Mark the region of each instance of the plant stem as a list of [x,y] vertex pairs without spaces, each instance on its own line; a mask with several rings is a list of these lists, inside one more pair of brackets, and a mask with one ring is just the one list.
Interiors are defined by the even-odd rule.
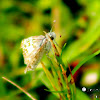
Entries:
[[6,78],[7,77],[2,77],[2,78],[15,86],[23,92],[30,98],[33,100],[37,100],[34,98],[32,98],[34,97],[22,88],[12,81]]

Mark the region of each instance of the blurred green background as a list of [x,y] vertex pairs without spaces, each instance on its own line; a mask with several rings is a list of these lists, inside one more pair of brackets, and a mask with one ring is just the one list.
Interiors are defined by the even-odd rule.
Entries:
[[[45,77],[45,75],[40,63],[34,72],[29,72],[26,74],[24,74],[24,70],[26,66],[24,63],[24,61],[21,48],[20,47],[21,41],[25,38],[32,36],[44,35],[43,31],[49,32],[51,28],[53,25],[53,20],[56,20],[56,23],[54,24],[53,31],[57,34],[56,41],[61,49],[65,43],[67,43],[64,50],[62,52],[62,58],[65,64],[67,65],[67,61],[68,61],[72,69],[81,61],[86,57],[90,55],[100,49],[100,0],[0,0],[0,77],[4,76],[16,83],[20,86],[24,88],[34,97],[38,100],[58,100],[58,98],[54,95],[44,90],[45,89],[50,88],[50,84],[45,83],[49,80]],[[76,83],[76,87],[79,88],[80,92],[81,92],[82,87],[87,87],[88,89],[92,88],[96,89],[96,88],[100,89],[100,55],[98,55],[87,62],[75,73],[74,78]],[[11,84],[0,78],[0,100],[30,100],[30,98],[28,97],[22,92],[21,91]],[[50,68],[49,63],[45,56],[42,59],[46,66]],[[83,93],[85,94],[90,98],[90,95],[95,94],[93,90],[92,92],[87,92]],[[80,94],[79,97],[80,98],[76,100],[83,100]],[[52,50],[50,53],[51,53],[52,56]],[[59,51],[61,51],[60,48]]]

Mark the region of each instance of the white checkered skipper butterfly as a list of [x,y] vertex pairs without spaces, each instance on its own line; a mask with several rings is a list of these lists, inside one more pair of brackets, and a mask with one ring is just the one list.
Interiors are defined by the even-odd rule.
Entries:
[[23,52],[24,62],[27,66],[25,70],[25,73],[30,70],[34,70],[38,64],[41,60],[44,53],[48,53],[49,52],[51,48],[51,44],[50,39],[50,37],[52,41],[53,40],[56,38],[56,34],[55,33],[50,31],[50,32],[46,34],[48,35],[42,36],[44,35],[36,36],[32,36],[23,40],[22,39],[21,46],[22,50],[23,48]]

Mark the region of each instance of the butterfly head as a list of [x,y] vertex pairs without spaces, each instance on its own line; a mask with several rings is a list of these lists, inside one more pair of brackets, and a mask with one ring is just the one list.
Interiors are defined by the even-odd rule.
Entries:
[[50,36],[51,40],[54,40],[56,38],[56,34],[53,32],[49,32],[48,35]]

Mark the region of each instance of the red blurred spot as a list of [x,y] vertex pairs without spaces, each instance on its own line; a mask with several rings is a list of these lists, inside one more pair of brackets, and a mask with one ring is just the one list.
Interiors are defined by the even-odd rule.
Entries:
[[[81,68],[79,68],[75,73],[73,76],[75,82],[79,81],[78,80],[78,76],[79,77],[81,72]],[[79,61],[80,60],[77,60],[73,62],[72,61],[71,66],[73,69],[78,65]]]
[[88,16],[83,16],[83,18],[82,16],[83,20],[87,21],[88,20]]

